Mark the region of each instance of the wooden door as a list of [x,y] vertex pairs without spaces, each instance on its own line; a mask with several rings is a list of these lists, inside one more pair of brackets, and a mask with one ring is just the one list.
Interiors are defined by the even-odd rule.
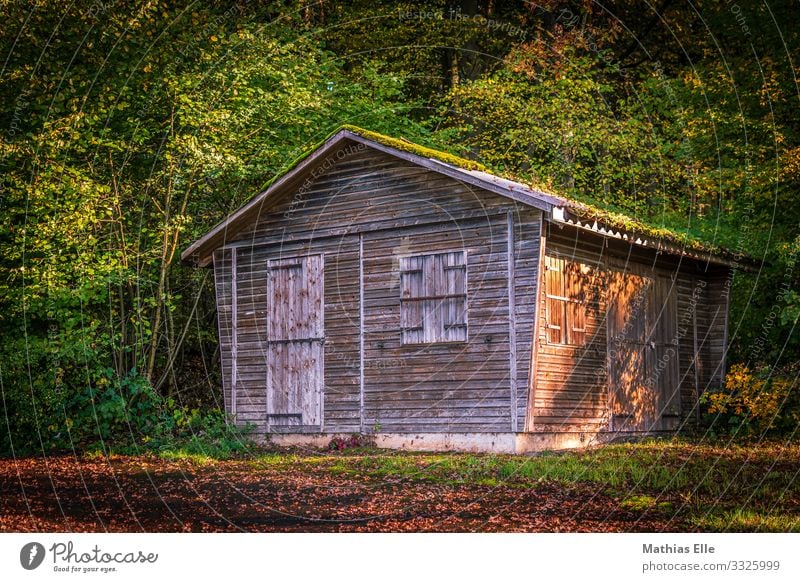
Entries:
[[322,404],[324,345],[324,260],[322,255],[269,260],[267,272],[267,361],[267,390],[266,407],[268,430],[300,430],[304,427],[322,428]]
[[668,430],[677,429],[680,415],[680,382],[677,319],[677,290],[670,277],[660,274],[655,276],[648,295],[647,336],[646,345],[648,382],[655,394],[656,404],[656,415],[653,421],[654,430]]
[[677,310],[675,293],[669,278],[629,267],[624,270],[611,270],[608,291],[608,362],[609,366],[610,428],[615,431],[651,431],[672,428],[672,418],[677,418],[679,411],[679,384],[676,324]]

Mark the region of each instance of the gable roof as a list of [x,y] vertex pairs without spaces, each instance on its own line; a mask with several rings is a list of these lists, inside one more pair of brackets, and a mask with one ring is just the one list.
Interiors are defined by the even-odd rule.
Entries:
[[181,255],[181,261],[198,266],[209,266],[212,252],[229,241],[255,218],[276,198],[300,184],[313,169],[324,162],[330,153],[337,151],[344,142],[354,142],[421,166],[459,181],[542,210],[550,220],[567,224],[605,236],[624,240],[630,243],[677,255],[720,264],[746,267],[752,263],[751,259],[724,249],[704,244],[689,237],[666,229],[652,227],[624,215],[612,213],[566,197],[550,193],[536,187],[490,173],[486,167],[476,161],[464,159],[451,154],[345,124],[285,172],[272,180],[265,189],[189,246]]

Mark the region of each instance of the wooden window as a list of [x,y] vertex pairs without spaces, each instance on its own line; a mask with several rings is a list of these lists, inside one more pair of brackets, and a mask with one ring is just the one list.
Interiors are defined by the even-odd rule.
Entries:
[[588,267],[559,257],[545,256],[545,263],[546,336],[548,343],[554,344],[577,345],[583,345],[586,340],[586,307],[584,293],[584,286],[590,283]]
[[400,302],[401,336],[403,345],[414,344],[453,342],[463,342],[467,340],[467,279],[466,251],[450,252],[404,257],[399,260],[401,293]]

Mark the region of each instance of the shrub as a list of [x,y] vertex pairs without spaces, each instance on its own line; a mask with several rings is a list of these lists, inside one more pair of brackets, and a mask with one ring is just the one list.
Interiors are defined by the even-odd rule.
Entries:
[[[66,390],[56,391],[44,385],[37,393],[40,382],[32,383],[31,390],[10,393],[3,403],[11,429],[0,442],[0,455],[12,453],[24,454],[43,449],[54,450],[75,448],[85,450],[109,449],[139,453],[143,450],[160,451],[175,448],[217,456],[226,456],[247,449],[250,443],[247,438],[248,429],[234,426],[222,411],[193,409],[180,405],[170,398],[164,399],[152,387],[148,381],[134,370],[121,378],[109,368],[96,370],[90,377],[90,381],[70,394]],[[58,395],[60,399],[51,403],[44,397]]]
[[707,413],[718,428],[727,429],[745,434],[773,432],[787,432],[795,429],[800,421],[800,401],[796,387],[796,373],[791,375],[790,370],[776,371],[768,367],[760,368],[754,372],[742,364],[734,364],[726,376],[724,384],[720,390],[709,392],[703,395],[701,402],[707,405]]

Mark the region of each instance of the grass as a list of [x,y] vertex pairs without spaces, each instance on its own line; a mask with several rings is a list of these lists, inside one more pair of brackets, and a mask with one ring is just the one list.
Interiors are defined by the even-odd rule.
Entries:
[[773,532],[800,533],[800,516],[794,515],[773,515],[766,511],[755,511],[747,509],[735,509],[702,516],[693,520],[701,529],[711,531],[760,532]]
[[144,456],[161,458],[167,460],[185,460],[205,465],[218,461],[237,459],[252,459],[257,449],[253,442],[244,434],[231,433],[220,437],[211,437],[204,435],[193,435],[182,438],[167,437],[159,440],[151,439],[133,441],[120,439],[103,442],[95,442],[83,449],[83,456],[88,459],[119,456]]
[[705,531],[800,531],[800,483],[797,478],[800,467],[800,445],[763,444],[759,445],[711,445],[676,439],[672,441],[655,440],[633,444],[612,445],[590,450],[542,454],[530,457],[506,455],[403,453],[363,449],[319,456],[271,454],[254,459],[253,463],[322,470],[338,475],[354,476],[387,482],[405,481],[449,485],[536,487],[545,482],[566,485],[589,484],[619,499],[620,507],[633,512],[657,512],[683,519]]
[[[535,488],[545,484],[569,487],[587,485],[616,499],[621,509],[640,514],[659,514],[704,531],[800,531],[800,443],[732,444],[710,444],[678,439],[611,445],[593,449],[563,452],[546,452],[533,456],[451,453],[414,453],[362,448],[347,449],[339,452],[261,449],[240,441],[213,443],[191,440],[148,452],[159,458],[207,466],[232,460],[245,462],[255,471],[290,471],[302,474],[364,479],[376,484],[418,483],[447,486]],[[146,451],[113,450],[117,454],[141,454]],[[103,454],[95,450],[87,455]]]

